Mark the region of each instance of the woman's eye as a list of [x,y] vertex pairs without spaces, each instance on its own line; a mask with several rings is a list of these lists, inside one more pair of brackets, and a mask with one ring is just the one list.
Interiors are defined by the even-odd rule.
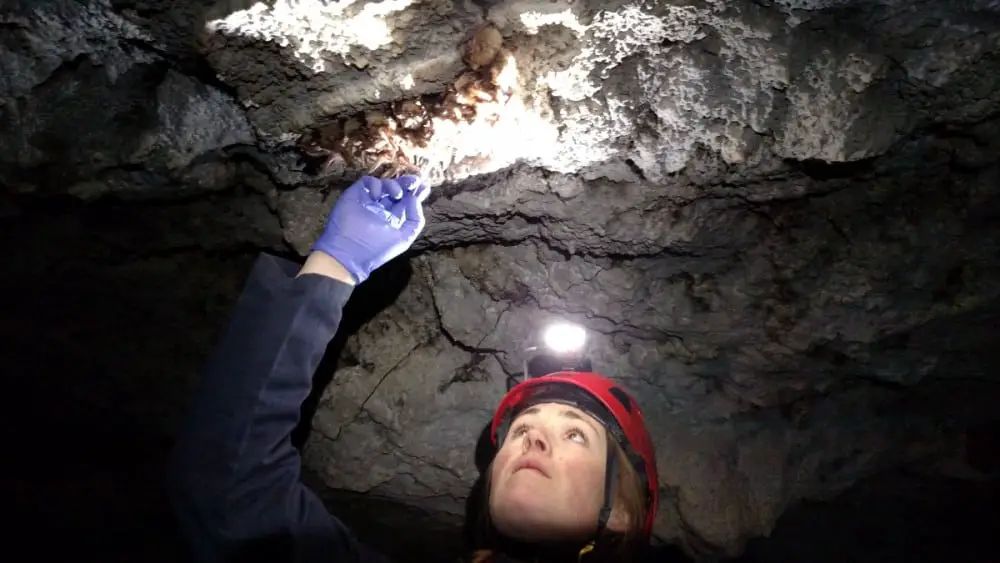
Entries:
[[527,425],[522,424],[514,428],[514,429],[511,434],[515,437],[518,437],[522,435],[526,432],[528,428]]
[[582,444],[586,444],[586,438],[585,434],[581,431],[577,429],[573,429],[567,434],[567,438]]

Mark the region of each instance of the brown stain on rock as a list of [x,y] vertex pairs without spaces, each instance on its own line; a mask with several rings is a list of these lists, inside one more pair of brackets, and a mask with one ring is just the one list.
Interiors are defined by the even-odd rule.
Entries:
[[[487,23],[475,28],[460,46],[463,61],[467,67],[452,83],[445,92],[394,102],[344,118],[336,119],[316,126],[302,135],[297,146],[306,155],[325,158],[324,170],[340,159],[350,168],[359,169],[365,173],[391,178],[406,174],[419,174],[426,160],[420,156],[421,149],[426,149],[435,133],[435,120],[471,123],[478,118],[483,107],[489,105],[502,106],[511,98],[511,88],[501,84],[500,77],[514,57],[503,45],[503,37],[496,27]],[[495,120],[499,116],[491,114],[484,119]]]

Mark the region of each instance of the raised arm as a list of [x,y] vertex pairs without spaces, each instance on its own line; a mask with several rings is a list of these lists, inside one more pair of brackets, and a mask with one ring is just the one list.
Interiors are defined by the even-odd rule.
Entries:
[[363,548],[300,480],[301,457],[291,442],[291,434],[299,421],[300,407],[310,391],[313,374],[341,319],[341,312],[355,284],[363,281],[376,268],[408,248],[423,227],[421,205],[427,190],[414,178],[402,178],[399,183],[366,177],[352,185],[339,199],[313,252],[300,271],[293,263],[264,255],[256,262],[228,326],[209,361],[181,430],[169,466],[169,491],[183,533],[199,561],[212,563],[233,561],[306,562],[367,562],[379,559]]

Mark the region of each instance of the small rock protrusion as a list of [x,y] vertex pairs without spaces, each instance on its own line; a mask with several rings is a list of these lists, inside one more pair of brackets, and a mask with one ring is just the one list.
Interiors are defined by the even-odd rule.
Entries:
[[475,70],[489,66],[496,58],[502,46],[503,38],[500,32],[494,25],[487,23],[480,26],[464,44],[462,50],[462,60],[470,69]]

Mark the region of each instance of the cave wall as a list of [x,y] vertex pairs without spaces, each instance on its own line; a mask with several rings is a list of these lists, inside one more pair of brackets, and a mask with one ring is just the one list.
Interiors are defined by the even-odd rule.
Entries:
[[304,255],[341,187],[361,171],[342,161],[320,169],[295,144],[315,126],[447,88],[464,67],[459,46],[472,28],[486,21],[496,26],[517,63],[518,91],[491,130],[455,127],[457,151],[439,154],[425,171],[434,184],[426,230],[411,254],[358,290],[338,358],[319,375],[324,384],[304,450],[306,465],[331,497],[391,499],[451,523],[458,517],[475,474],[471,449],[535,330],[549,318],[574,319],[592,330],[594,364],[640,397],[654,431],[664,491],[656,536],[696,555],[736,555],[802,499],[829,499],[866,477],[901,465],[979,483],[992,473],[965,464],[965,429],[994,420],[997,394],[998,192],[1000,185],[1000,6],[995,2],[453,2],[50,1],[6,3],[0,11],[0,205],[11,272],[0,283],[8,299],[2,327],[5,355],[22,367],[5,376],[27,388],[97,405],[170,433],[256,251]]

